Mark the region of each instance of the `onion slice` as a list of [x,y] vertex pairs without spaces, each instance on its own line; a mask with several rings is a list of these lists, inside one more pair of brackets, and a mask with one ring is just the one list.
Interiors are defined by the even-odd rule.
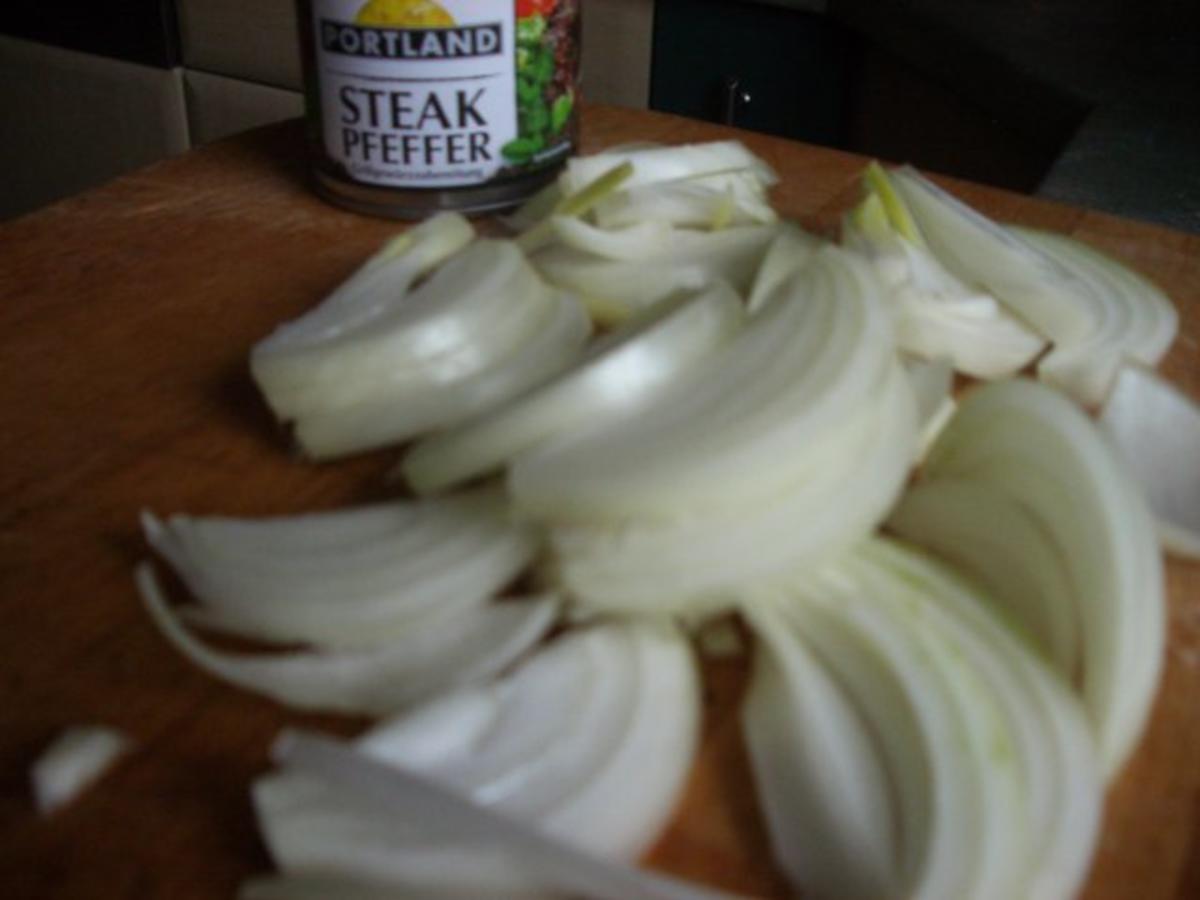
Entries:
[[599,342],[582,360],[552,381],[453,430],[429,438],[415,445],[405,458],[402,469],[409,483],[419,492],[437,491],[482,473],[553,438],[559,438],[587,427],[598,427],[609,415],[643,402],[687,368],[730,337],[741,323],[740,300],[730,287],[720,283],[694,296],[684,295],[663,304],[604,341]]
[[1127,364],[1122,369],[1100,415],[1100,427],[1110,439],[1143,492],[1155,516],[1159,535],[1166,550],[1185,558],[1200,559],[1200,406],[1178,388],[1142,366]]
[[1077,406],[1057,391],[1024,379],[989,384],[967,397],[926,458],[925,475],[930,481],[966,480],[996,487],[1033,518],[1062,562],[1074,596],[1081,626],[1082,674],[1080,690],[1093,725],[1105,774],[1112,779],[1130,754],[1146,722],[1161,670],[1165,643],[1165,605],[1162,561],[1149,510],[1118,458],[1093,423]]
[[890,173],[896,186],[937,258],[964,281],[983,286],[1054,345],[1038,365],[1039,377],[1087,405],[1098,405],[1106,395],[1121,363],[1129,357],[1155,363],[1177,331],[1177,314],[1162,293],[1120,265],[1064,236],[1041,237],[1038,233],[999,226],[907,167]]
[[385,715],[439,690],[493,676],[529,649],[554,625],[558,603],[551,597],[506,602],[425,618],[387,644],[363,649],[295,651],[257,654],[229,653],[208,646],[189,632],[169,605],[148,563],[137,568],[134,579],[154,624],[182,655],[215,677],[298,709]]
[[519,343],[507,347],[504,355],[466,374],[408,395],[398,393],[343,408],[333,408],[300,418],[296,423],[296,437],[311,457],[325,459],[397,443],[437,428],[451,426],[516,395],[564,369],[579,355],[592,329],[586,310],[573,295],[556,292],[546,318],[530,326]]
[[481,606],[500,591],[533,559],[538,541],[531,529],[511,524],[504,496],[496,490],[479,490],[435,501],[403,501],[297,516],[256,519],[174,516],[163,522],[147,512],[142,519],[148,543],[170,563],[201,605],[180,609],[189,619],[233,634],[266,641],[311,643],[327,647],[349,647],[383,643],[411,629],[414,622],[435,613]]
[[[362,753],[389,766],[410,771],[485,807],[536,825],[539,830],[561,835],[575,848],[604,858],[634,862],[664,826],[688,771],[699,736],[699,679],[691,649],[677,629],[631,623],[603,625],[570,633],[548,646],[501,682],[450,693],[372,731],[358,743]],[[286,872],[309,869],[370,875],[401,883],[446,887],[473,886],[482,896],[529,888],[528,876],[502,854],[476,852],[486,835],[456,826],[448,828],[425,816],[401,823],[325,786],[285,770],[255,785],[255,801],[265,838],[278,865]]]
[[827,246],[735,338],[656,397],[599,431],[548,447],[517,462],[510,471],[509,485],[518,508],[526,513],[569,521],[613,521],[635,515],[649,519],[679,519],[683,514],[766,498],[796,477],[814,455],[820,455],[825,430],[854,413],[877,394],[895,358],[889,320],[875,281],[861,260]]
[[770,603],[747,603],[745,611],[759,640],[751,683],[742,710],[742,722],[760,804],[766,817],[773,854],[793,884],[814,897],[877,898],[897,893],[899,843],[889,781],[869,726],[843,688],[809,648],[804,639]]
[[551,886],[603,900],[634,896],[657,900],[732,900],[729,895],[608,862],[578,850],[501,813],[460,800],[457,796],[398,768],[382,765],[329,738],[286,731],[277,743],[274,754],[277,759],[342,786],[364,804],[393,813],[402,813],[408,821],[432,822],[465,833],[514,854],[537,871]]

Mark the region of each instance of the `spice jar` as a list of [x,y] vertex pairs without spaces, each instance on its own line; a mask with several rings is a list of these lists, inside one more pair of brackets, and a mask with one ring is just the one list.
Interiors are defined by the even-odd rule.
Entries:
[[331,202],[366,214],[420,218],[440,209],[482,213],[516,205],[552,179],[576,146],[578,132],[579,0],[297,0],[305,89],[309,146],[316,189]]

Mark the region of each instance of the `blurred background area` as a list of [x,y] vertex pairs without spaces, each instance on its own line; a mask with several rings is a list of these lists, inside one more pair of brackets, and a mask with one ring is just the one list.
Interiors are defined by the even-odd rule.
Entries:
[[[852,151],[1200,233],[1200,3],[1195,0],[584,0],[584,90],[588,100],[677,113]],[[0,218],[13,217],[163,157],[255,126],[303,113],[293,0],[9,0],[0,13],[0,161],[4,171]]]

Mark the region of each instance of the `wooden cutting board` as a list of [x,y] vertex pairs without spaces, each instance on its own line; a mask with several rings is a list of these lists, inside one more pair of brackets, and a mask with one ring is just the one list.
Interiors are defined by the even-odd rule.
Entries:
[[[239,880],[270,867],[256,834],[247,797],[247,782],[267,767],[265,750],[278,728],[295,722],[352,734],[362,723],[294,714],[211,680],[186,663],[153,631],[131,588],[131,566],[147,554],[137,528],[138,509],[257,515],[332,507],[384,496],[382,476],[395,457],[385,452],[321,468],[293,458],[253,389],[246,368],[247,349],[277,323],[309,308],[359,264],[398,225],[341,212],[316,201],[305,186],[299,125],[293,122],[252,133],[164,162],[0,228],[0,402],[4,435],[0,491],[0,895],[11,898],[207,898],[231,896]],[[1148,734],[1108,800],[1104,836],[1086,897],[1151,900],[1200,896],[1200,565],[1170,563],[1170,644],[1163,683]],[[762,897],[788,895],[769,860],[738,733],[737,706],[744,679],[740,663],[710,665],[705,744],[673,826],[647,860],[665,870]],[[973,185],[947,182],[992,217],[1071,233],[1146,271],[1173,296],[1182,316],[1182,332],[1162,369],[1194,397],[1200,397],[1200,237]],[[840,214],[856,196],[860,157],[682,119],[612,108],[590,108],[585,119],[585,151],[628,141],[684,142],[738,136],[780,172],[776,206],[812,229],[832,234]],[[44,822],[33,815],[26,780],[29,765],[58,729],[86,721],[116,725],[136,737],[137,751],[77,804]]]

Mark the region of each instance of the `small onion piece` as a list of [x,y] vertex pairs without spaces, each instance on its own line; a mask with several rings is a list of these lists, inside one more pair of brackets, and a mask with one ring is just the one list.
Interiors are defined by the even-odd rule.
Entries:
[[1200,559],[1200,406],[1182,391],[1150,370],[1135,364],[1126,364],[1120,371],[1113,390],[1103,408],[1099,420],[1101,429],[1110,439],[1143,492],[1155,517],[1159,535],[1164,546],[1170,552],[1189,559]]
[[485,489],[429,502],[402,501],[297,516],[256,519],[174,516],[163,522],[147,512],[142,518],[148,543],[170,563],[200,604],[180,609],[190,620],[243,637],[276,642],[305,642],[326,647],[348,647],[380,644],[412,629],[413,622],[435,613],[480,606],[499,592],[534,558],[538,540],[531,529],[511,524],[505,499],[499,491]]
[[[672,627],[630,623],[599,626],[564,635],[499,683],[451,693],[373,730],[358,743],[362,753],[381,762],[413,772],[484,806],[531,823],[600,858],[634,862],[665,825],[691,764],[699,731],[699,680],[694,658],[685,638]],[[479,835],[441,828],[423,820],[399,822],[325,785],[286,771],[257,782],[254,793],[261,828],[277,864],[286,872],[317,868],[331,873],[366,874],[400,883],[446,887],[472,887],[485,896],[532,888],[527,874],[502,852],[479,852]]]
[[40,815],[49,815],[74,801],[79,795],[98,780],[132,745],[131,739],[121,731],[110,727],[97,725],[71,726],[59,734],[33,764],[30,774],[36,808]]
[[657,222],[685,228],[712,228],[771,224],[778,221],[778,215],[770,205],[767,195],[769,184],[751,171],[739,171],[691,178],[685,180],[650,184],[614,192],[596,204],[591,214],[596,224],[605,229],[624,228],[646,222]]
[[919,432],[917,462],[921,461],[941,430],[953,415],[957,405],[953,395],[954,379],[954,367],[944,359],[926,360],[904,356],[902,362],[916,401]]
[[1151,517],[1142,495],[1092,421],[1063,394],[1025,379],[987,384],[967,397],[928,455],[924,470],[929,481],[964,480],[991,485],[1004,493],[1033,517],[1065,567],[1080,616],[1082,651],[1081,693],[1093,725],[1105,775],[1114,778],[1136,743],[1146,722],[1162,668],[1166,635],[1163,565]]
[[742,319],[739,297],[726,285],[720,282],[697,295],[671,299],[630,324],[628,328],[597,343],[585,357],[557,378],[451,431],[433,436],[415,445],[404,458],[403,471],[409,483],[420,493],[440,490],[487,471],[545,442],[602,423],[608,416],[642,402],[735,333]]

